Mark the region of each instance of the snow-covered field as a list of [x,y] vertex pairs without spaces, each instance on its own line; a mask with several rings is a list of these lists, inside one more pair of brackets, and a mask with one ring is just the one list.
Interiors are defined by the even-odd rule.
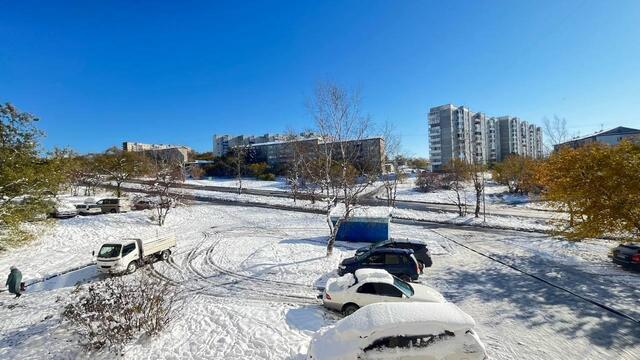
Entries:
[[[324,216],[286,211],[230,206],[196,204],[173,209],[162,231],[172,231],[178,235],[178,250],[168,263],[155,263],[152,268],[154,275],[177,283],[184,294],[179,317],[158,337],[131,344],[124,358],[165,359],[303,359],[313,332],[341,318],[338,314],[323,309],[315,298],[317,291],[342,258],[351,255],[357,244],[339,244],[332,257],[325,257],[326,224]],[[458,228],[439,224],[414,226],[392,224],[393,237],[419,238],[427,241],[435,262],[421,279],[438,290],[477,320],[479,333],[492,359],[638,359],[640,332],[637,323],[620,317],[525,274],[534,274],[582,296],[595,299],[637,318],[640,314],[640,274],[624,271],[609,262],[606,255],[612,243],[601,241],[574,243],[541,235],[510,231]],[[110,354],[86,354],[77,344],[73,334],[59,322],[61,308],[69,299],[76,280],[101,281],[92,266],[27,287],[27,293],[17,300],[5,293],[0,294],[0,359],[112,358]],[[91,262],[91,251],[106,239],[154,234],[160,229],[149,220],[150,211],[63,219],[29,245],[0,254],[0,270],[15,264],[21,269],[27,282]],[[515,270],[461,246],[457,242],[521,270]]]
[[[505,205],[530,208],[531,209],[552,210],[543,203],[533,201],[528,195],[512,194],[508,193],[508,186],[498,184],[489,180],[485,185],[485,201],[487,205]],[[437,190],[425,193],[417,190],[415,184],[416,177],[406,179],[406,180],[398,185],[397,196],[397,200],[415,201],[428,203],[447,204],[455,204],[457,201],[457,194],[452,190]],[[472,183],[468,182],[465,186],[461,194],[468,204],[475,204],[475,190]]]
[[[289,188],[286,182],[281,178],[275,181],[263,181],[250,178],[242,178],[242,184],[243,188],[259,190],[278,191],[288,191]],[[206,186],[212,186],[234,188],[238,188],[238,183],[236,179],[232,178],[224,178],[212,177],[212,178],[196,180],[192,179],[184,181],[188,184]]]

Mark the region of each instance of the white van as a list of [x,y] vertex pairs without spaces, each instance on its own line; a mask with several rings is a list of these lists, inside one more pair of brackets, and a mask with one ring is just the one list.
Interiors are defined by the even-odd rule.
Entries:
[[97,254],[96,267],[99,272],[106,273],[131,273],[135,272],[137,268],[142,266],[146,263],[156,259],[167,260],[176,246],[176,238],[174,234],[144,239],[136,238],[125,239],[107,242],[103,244]]
[[107,198],[99,200],[96,204],[101,207],[102,213],[118,213],[131,211],[131,203],[129,199],[120,197],[122,198]]

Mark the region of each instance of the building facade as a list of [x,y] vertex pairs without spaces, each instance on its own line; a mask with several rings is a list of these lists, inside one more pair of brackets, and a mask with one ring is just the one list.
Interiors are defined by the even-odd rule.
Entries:
[[602,131],[589,135],[572,139],[566,142],[554,146],[554,150],[564,147],[578,148],[579,147],[591,143],[598,142],[610,145],[614,145],[624,140],[627,140],[633,142],[640,142],[640,130],[626,127],[617,127],[606,131]]
[[485,165],[501,161],[510,154],[516,154],[538,158],[543,157],[542,136],[541,128],[512,116],[488,117],[483,112],[474,112],[464,106],[456,106],[451,103],[431,108],[428,117],[430,159],[433,170],[441,170],[450,161],[455,158],[471,162]]
[[317,152],[324,152],[323,147],[330,146],[334,147],[333,151],[333,155],[336,160],[340,158],[340,152],[337,148],[343,144],[345,151],[351,158],[355,167],[361,170],[377,169],[382,169],[385,157],[384,150],[384,140],[379,137],[371,138],[338,142],[334,141],[325,142],[318,138],[293,140],[280,142],[261,143],[250,146],[251,157],[250,162],[265,162],[275,168],[288,166],[294,158],[296,152],[303,154]]
[[309,132],[297,134],[295,136],[282,134],[276,134],[250,135],[240,135],[236,136],[228,135],[213,135],[213,156],[225,156],[229,151],[231,149],[238,146],[245,146],[268,143],[291,141],[292,136],[295,139],[309,139],[317,136],[316,134]]
[[126,152],[140,152],[153,158],[160,158],[165,160],[178,162],[181,163],[185,163],[189,161],[189,152],[191,152],[191,148],[179,145],[159,144],[151,144],[132,142],[123,142],[122,150]]

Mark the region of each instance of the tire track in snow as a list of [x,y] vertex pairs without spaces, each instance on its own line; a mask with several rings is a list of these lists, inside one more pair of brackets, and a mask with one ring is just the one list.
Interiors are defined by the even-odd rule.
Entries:
[[[211,245],[206,249],[202,249],[204,243],[211,239],[211,234],[204,232],[201,240],[186,254],[182,267],[177,266],[174,260],[172,268],[185,269],[194,277],[187,276],[183,281],[179,281],[159,272],[155,267],[152,270],[156,276],[180,286],[185,286],[187,290],[207,296],[222,298],[232,298],[241,295],[245,299],[250,300],[305,304],[317,304],[318,302],[314,296],[306,296],[292,295],[279,292],[273,292],[274,288],[265,289],[262,282],[252,277],[234,276],[233,272],[227,271],[223,268],[219,267],[215,264],[210,264],[206,257],[207,253],[211,254],[221,240],[214,240]],[[204,263],[214,267],[216,273],[209,275],[205,274],[198,266],[197,261],[201,256]],[[185,285],[193,281],[208,285],[198,288],[191,288]],[[227,279],[221,282],[213,280],[213,278]],[[241,283],[247,283],[253,287],[240,286]],[[252,293],[258,293],[258,296],[253,295]]]

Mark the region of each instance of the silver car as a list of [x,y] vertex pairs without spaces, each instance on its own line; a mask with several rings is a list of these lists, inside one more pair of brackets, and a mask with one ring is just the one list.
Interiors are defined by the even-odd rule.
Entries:
[[102,209],[99,205],[95,204],[76,204],[76,209],[79,215],[93,215],[100,214],[102,213]]

